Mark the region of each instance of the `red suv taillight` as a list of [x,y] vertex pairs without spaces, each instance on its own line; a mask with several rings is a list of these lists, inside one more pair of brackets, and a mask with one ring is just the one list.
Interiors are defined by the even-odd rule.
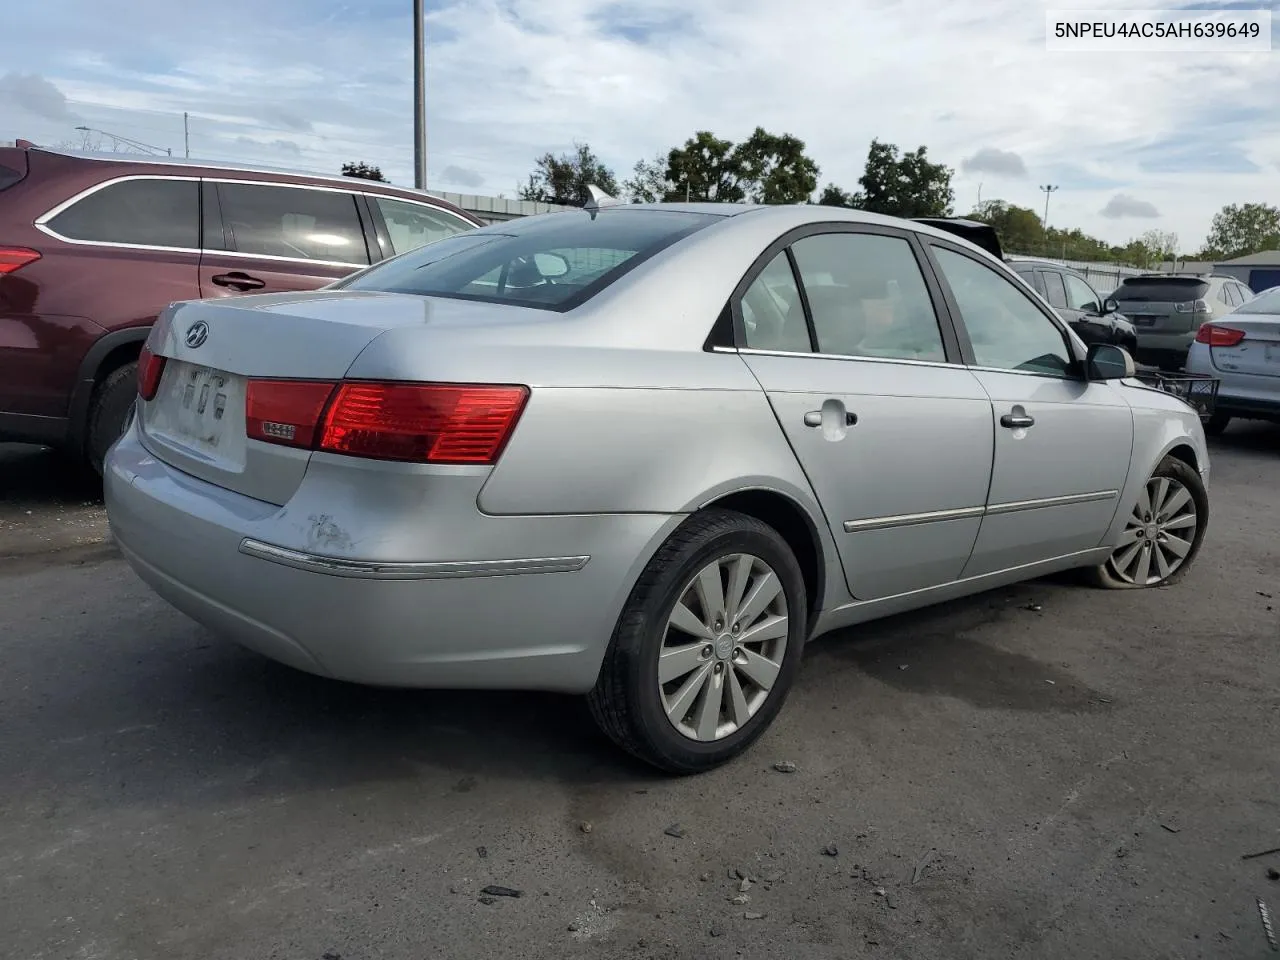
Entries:
[[29,248],[0,246],[0,276],[12,273],[29,264],[41,258],[41,254],[37,251]]
[[1242,330],[1209,323],[1205,323],[1199,327],[1196,338],[1197,342],[1214,347],[1231,347],[1236,345],[1244,339],[1246,333]]
[[334,383],[309,381],[251,380],[247,387],[246,432],[250,439],[365,458],[440,464],[494,464],[513,431],[530,393],[525,386],[420,384],[363,382]]
[[138,395],[145,401],[151,401],[157,393],[165,365],[166,357],[156,355],[144,344],[137,362]]

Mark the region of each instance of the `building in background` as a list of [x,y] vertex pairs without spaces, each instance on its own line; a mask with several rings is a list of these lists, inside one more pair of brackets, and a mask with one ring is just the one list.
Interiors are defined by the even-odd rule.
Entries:
[[1216,263],[1213,272],[1231,276],[1245,283],[1256,293],[1280,285],[1280,249],[1256,253]]

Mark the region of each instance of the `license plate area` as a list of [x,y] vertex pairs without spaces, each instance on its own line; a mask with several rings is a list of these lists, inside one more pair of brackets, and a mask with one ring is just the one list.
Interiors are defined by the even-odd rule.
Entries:
[[1130,316],[1133,323],[1136,327],[1151,327],[1155,325],[1157,318],[1155,315],[1134,314]]
[[233,468],[243,465],[245,442],[244,419],[245,388],[243,377],[210,367],[170,359],[167,366],[159,397],[151,404],[146,426],[149,433],[189,454]]

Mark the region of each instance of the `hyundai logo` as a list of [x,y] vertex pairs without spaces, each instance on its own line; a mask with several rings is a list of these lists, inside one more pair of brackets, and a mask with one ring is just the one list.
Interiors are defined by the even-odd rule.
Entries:
[[194,349],[199,347],[206,341],[209,334],[209,328],[207,323],[201,320],[196,322],[190,327],[189,327],[185,336],[185,343],[188,348]]

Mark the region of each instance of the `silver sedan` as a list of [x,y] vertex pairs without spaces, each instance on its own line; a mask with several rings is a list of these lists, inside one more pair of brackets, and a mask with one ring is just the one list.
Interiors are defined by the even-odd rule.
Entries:
[[1221,318],[1201,325],[1190,349],[1186,366],[1188,372],[1212,376],[1220,380],[1213,414],[1205,428],[1211,435],[1223,432],[1233,418],[1280,421],[1280,288],[1272,288],[1260,294]]
[[430,687],[523,688],[586,694],[600,727],[622,747],[668,772],[697,772],[728,760],[757,739],[781,709],[809,639],[839,628],[1073,567],[1109,588],[1145,588],[1175,582],[1194,560],[1207,527],[1209,462],[1198,415],[1180,400],[1134,381],[1131,358],[1114,345],[1088,348],[999,260],[946,227],[818,206],[603,205],[489,226],[423,247],[314,292],[173,304],[155,324],[140,363],[136,418],[109,455],[105,491],[114,538],[139,575],[170,603],[220,634],[303,671],[369,684]]

